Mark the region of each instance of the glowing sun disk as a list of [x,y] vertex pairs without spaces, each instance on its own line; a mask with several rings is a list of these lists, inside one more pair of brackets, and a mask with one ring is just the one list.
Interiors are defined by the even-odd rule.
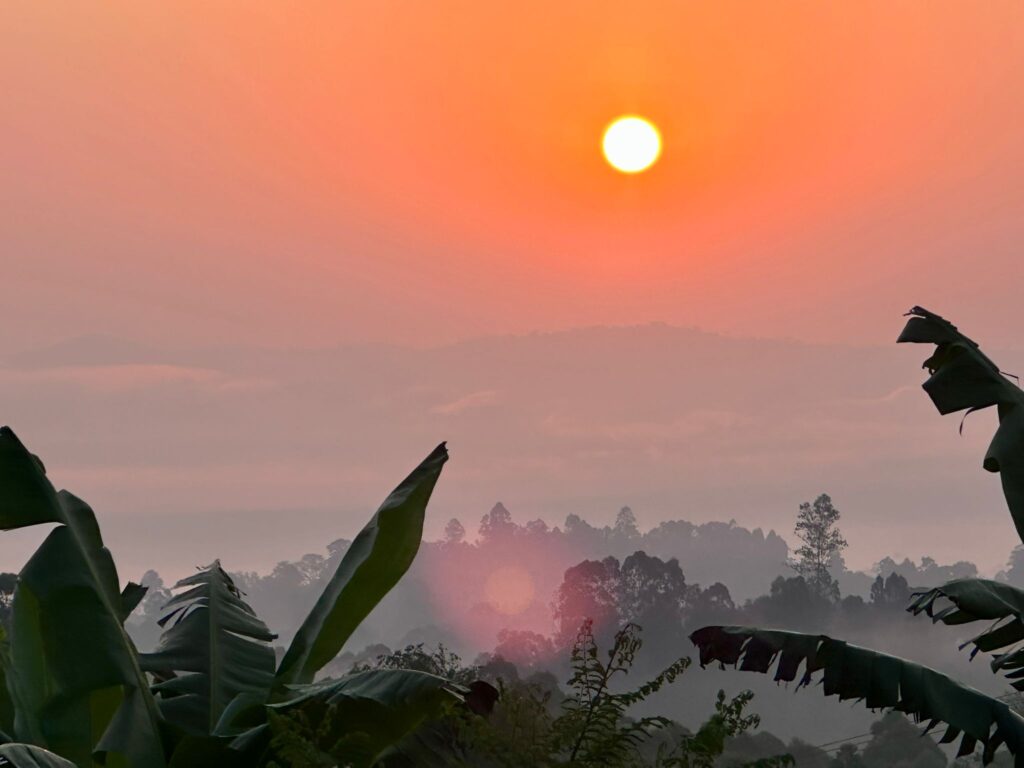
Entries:
[[605,157],[612,167],[624,173],[637,173],[647,169],[656,162],[661,153],[661,137],[657,128],[649,121],[641,117],[631,115],[617,118],[605,130],[602,141],[602,149]]

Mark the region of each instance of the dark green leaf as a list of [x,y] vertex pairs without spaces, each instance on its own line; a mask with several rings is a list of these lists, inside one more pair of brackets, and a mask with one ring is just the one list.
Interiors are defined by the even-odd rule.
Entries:
[[61,521],[55,490],[45,476],[45,471],[39,459],[28,452],[12,430],[3,426],[0,430],[0,529],[9,530],[44,523]]
[[998,406],[999,426],[990,444],[983,463],[984,469],[1000,474],[1005,497],[1019,536],[1024,542],[1024,391],[1000,372],[999,367],[982,353],[977,343],[964,335],[949,321],[920,307],[914,307],[898,342],[932,343],[937,345],[935,352],[923,365],[930,371],[930,378],[922,385],[941,414],[947,414],[963,410],[977,410],[993,406]]
[[141,601],[149,589],[134,582],[129,582],[122,591],[121,596],[121,613],[122,623],[132,613]]
[[265,706],[267,699],[267,693],[264,689],[257,692],[245,692],[237,694],[223,711],[214,731],[214,735],[236,737],[241,735],[252,728],[265,725]]
[[915,614],[923,612],[937,621],[950,625],[958,625],[976,621],[996,622],[963,645],[974,645],[972,657],[979,651],[992,652],[1002,649],[1010,649],[994,656],[991,664],[993,671],[1006,673],[1015,689],[1024,691],[1024,680],[1020,679],[1024,664],[1024,652],[1013,647],[1024,639],[1024,591],[1004,583],[985,579],[958,579],[919,594],[908,609]]
[[32,745],[12,743],[0,746],[0,768],[7,766],[11,768],[76,768],[73,763],[51,752]]
[[154,686],[161,710],[167,720],[193,735],[202,736],[213,734],[227,706],[242,693],[265,701],[274,677],[275,656],[270,643],[275,637],[242,599],[233,581],[217,561],[193,576],[178,582],[175,588],[184,590],[169,601],[166,607],[169,611],[160,623],[167,626],[155,651],[141,656],[142,669],[157,674],[163,681]]
[[0,525],[10,529],[46,522],[59,522],[21,572],[13,600],[10,648],[13,673],[8,675],[8,688],[17,707],[14,735],[24,741],[44,746],[79,764],[90,763],[94,750],[120,753],[126,765],[147,768],[164,765],[159,716],[146,679],[138,664],[135,649],[122,624],[124,606],[113,559],[104,546],[94,514],[86,504],[67,492],[55,493],[40,463],[7,428],[0,430]]
[[299,629],[278,668],[276,680],[278,687],[295,683],[310,683],[319,669],[335,657],[355,629],[409,568],[420,546],[426,506],[448,455],[443,442],[390,494],[364,529],[357,535],[316,604]]
[[250,768],[254,763],[246,762],[245,756],[238,752],[231,749],[227,741],[211,737],[205,737],[186,735],[177,743],[169,763],[169,768]]
[[946,600],[957,610],[943,615],[937,619],[948,625],[956,625],[975,621],[1004,619],[1010,617],[1024,617],[1024,591],[1005,583],[982,578],[965,578],[951,581],[929,590],[915,594],[914,599],[908,610],[916,615],[923,612],[932,617],[937,615],[936,608],[943,609],[950,607],[941,601]]
[[468,690],[441,677],[418,671],[381,669],[353,674],[335,681],[290,687],[291,699],[270,706],[273,712],[282,717],[272,718],[272,728],[279,729],[295,722],[296,716],[318,734],[321,750],[355,768],[371,765],[398,745],[422,725],[443,715],[450,705],[464,701]]
[[725,665],[739,665],[739,669],[764,673],[775,667],[774,680],[789,682],[795,680],[800,666],[804,669],[799,685],[809,684],[816,672],[823,672],[823,693],[841,698],[861,700],[870,708],[891,708],[913,716],[915,720],[942,722],[948,724],[947,737],[950,741],[962,732],[961,753],[972,753],[975,743],[982,743],[989,758],[997,745],[1004,744],[1019,760],[1024,759],[1024,720],[1005,703],[955,681],[943,674],[904,659],[852,645],[821,635],[740,627],[708,626],[692,634],[690,639],[699,647],[702,666],[715,662]]
[[6,740],[10,740],[8,735],[14,733],[15,704],[8,687],[8,679],[14,675],[10,655],[10,647],[6,631],[0,625],[0,728]]

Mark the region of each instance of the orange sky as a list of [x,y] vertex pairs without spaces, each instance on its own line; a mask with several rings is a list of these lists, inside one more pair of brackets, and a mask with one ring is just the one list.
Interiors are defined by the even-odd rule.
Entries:
[[[0,165],[4,170],[0,230],[7,312],[24,320],[0,328],[0,344],[23,346],[94,331],[167,343],[234,341],[295,345],[367,340],[433,342],[491,333],[659,320],[733,333],[875,343],[891,339],[893,313],[917,302],[950,313],[993,342],[1018,341],[1022,222],[1024,7],[1016,2],[628,2],[333,2],[290,4],[238,3],[6,3],[0,11]],[[600,131],[610,118],[625,111],[646,114],[662,127],[666,153],[653,171],[631,178],[612,172],[599,157]]]
[[[1023,346],[1024,228],[1024,6],[1019,2],[721,0],[657,2],[400,0],[68,3],[14,0],[0,4],[0,284],[0,394],[12,423],[65,481],[110,514],[112,539],[147,541],[137,559],[160,558],[163,540],[138,535],[132,516],[181,510],[254,510],[251,527],[288,498],[297,507],[370,506],[414,456],[447,436],[461,453],[442,503],[468,521],[502,497],[522,513],[609,512],[631,502],[649,522],[682,509],[786,531],[797,503],[827,488],[850,510],[851,560],[861,566],[882,555],[872,538],[891,504],[904,505],[909,528],[939,512],[954,527],[982,487],[992,526],[1008,525],[995,485],[976,468],[986,433],[960,440],[915,389],[915,354],[886,370],[859,364],[840,376],[840,346],[796,353],[769,394],[738,359],[722,370],[719,356],[665,360],[603,390],[585,376],[553,394],[545,377],[567,360],[549,349],[522,371],[514,359],[450,369],[448,356],[519,348],[506,342],[436,349],[399,381],[377,382],[394,369],[346,351],[326,374],[297,349],[346,342],[441,344],[487,335],[659,321],[738,336],[783,337],[826,343],[892,346],[903,311],[916,302],[949,316],[990,349]],[[644,114],[661,126],[665,154],[650,172],[628,177],[610,170],[599,154],[601,132],[611,118],[626,112]],[[897,534],[897,552],[952,557],[972,530],[926,526],[928,538]],[[709,397],[702,385],[742,393],[713,411],[741,415],[708,438],[688,432]],[[323,528],[307,520],[309,543],[352,534],[362,512]],[[822,361],[857,394],[800,391],[796,384],[822,381]],[[966,552],[995,569],[1008,545],[997,537]],[[633,373],[628,344],[591,365]],[[750,360],[753,371],[778,364],[768,343]],[[323,483],[294,487],[313,462]],[[266,423],[275,424],[274,451],[259,442]],[[472,430],[449,406],[471,404]],[[254,465],[269,486],[244,485]],[[279,346],[281,353],[239,352],[247,346]],[[764,453],[756,476],[741,462]],[[503,423],[507,444],[489,454]],[[292,530],[265,535],[268,548]],[[567,446],[564,424],[582,436]]]

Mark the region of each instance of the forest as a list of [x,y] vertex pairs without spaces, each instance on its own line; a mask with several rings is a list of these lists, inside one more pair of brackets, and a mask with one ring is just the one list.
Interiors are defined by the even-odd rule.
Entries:
[[[0,766],[65,766],[548,766],[699,767],[922,768],[969,764],[1024,765],[1024,720],[1020,713],[1024,668],[1024,547],[1014,546],[996,579],[980,578],[973,563],[879,559],[871,573],[846,568],[839,501],[826,494],[794,502],[793,535],[723,523],[665,522],[642,532],[630,507],[621,508],[613,525],[597,527],[573,513],[558,528],[538,519],[519,524],[500,502],[484,515],[471,541],[461,520],[449,520],[442,541],[422,542],[430,498],[450,455],[441,443],[390,493],[360,533],[260,576],[215,561],[170,586],[154,570],[123,584],[101,534],[101,520],[84,500],[54,486],[43,462],[6,426],[0,433],[0,526],[6,529],[53,526],[24,568],[0,577],[3,638],[0,648]],[[997,407],[1000,422],[983,467],[999,475],[1013,524],[1024,530],[1024,394],[972,341],[939,315],[914,307],[899,341],[934,345],[924,389],[941,414]]]

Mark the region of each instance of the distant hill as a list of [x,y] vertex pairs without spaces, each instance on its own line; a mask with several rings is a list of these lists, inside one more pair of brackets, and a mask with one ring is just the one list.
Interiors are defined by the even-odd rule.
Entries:
[[[967,423],[964,438],[957,438],[956,423],[936,418],[918,386],[920,349],[822,346],[775,340],[732,338],[677,327],[651,325],[489,338],[421,350],[378,345],[314,349],[220,347],[160,350],[117,339],[92,336],[0,359],[0,401],[6,404],[4,418],[47,463],[55,481],[94,503],[127,577],[153,567],[170,577],[219,555],[230,569],[261,570],[353,534],[388,491],[437,441],[448,440],[453,455],[431,509],[427,536],[436,538],[450,516],[470,524],[499,497],[522,519],[564,520],[571,513],[605,525],[627,503],[646,529],[665,519],[723,520],[788,535],[798,503],[827,490],[842,511],[851,567],[868,567],[876,553],[973,560],[993,572],[1008,554],[990,547],[1011,529],[995,482],[978,469],[988,429]],[[0,549],[12,569],[27,550],[19,537],[6,537]],[[1014,354],[999,353],[998,359],[1014,371]]]

